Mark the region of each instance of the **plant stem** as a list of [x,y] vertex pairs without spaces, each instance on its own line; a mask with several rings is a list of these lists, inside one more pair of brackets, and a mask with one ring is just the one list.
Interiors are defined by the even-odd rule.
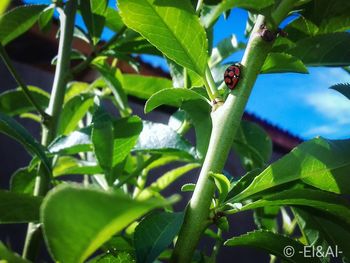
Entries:
[[208,65],[207,64],[205,75],[205,85],[207,89],[208,94],[211,100],[213,101],[218,98],[220,97],[219,93],[214,80],[210,69]]
[[9,71],[14,79],[17,83],[22,89],[25,95],[28,100],[38,112],[41,116],[43,123],[45,124],[49,117],[36,101],[30,92],[27,86],[23,81],[17,72],[12,63],[5,49],[1,43],[0,44],[0,55]]
[[[67,81],[70,69],[70,55],[75,21],[75,17],[77,6],[77,0],[71,0],[66,3],[65,11],[58,7],[58,9],[60,16],[60,25],[61,33],[59,43],[58,60],[49,105],[47,111],[46,111],[51,117],[50,121],[46,127],[43,127],[42,139],[42,143],[45,147],[54,139],[56,135],[65,94]],[[23,257],[30,260],[35,261],[36,256],[38,251],[42,235],[40,233],[40,225],[31,223],[28,226],[27,234],[23,252]],[[50,178],[40,164],[38,174],[35,185],[34,195],[45,195],[49,189],[50,183]]]
[[[265,17],[259,15],[253,30],[242,60],[242,78],[235,90],[230,93],[224,104],[216,109],[211,115],[213,126],[208,149],[192,198],[186,209],[185,219],[179,234],[175,248],[172,255],[172,262],[178,262],[182,263],[191,262],[192,257],[202,233],[205,229],[209,214],[210,206],[215,189],[215,185],[209,178],[209,173],[212,172],[220,173],[225,165],[227,157],[232,145],[233,140],[238,128],[247,102],[253,86],[268,54],[272,47],[273,42],[267,42],[263,40],[259,34],[261,25],[265,24]],[[284,9],[280,9],[281,14],[274,14],[281,20],[288,14],[289,10],[284,2],[288,2],[290,8],[293,4],[294,0],[283,0]],[[276,28],[268,28],[271,30],[276,30]],[[274,21],[279,23],[281,21]]]

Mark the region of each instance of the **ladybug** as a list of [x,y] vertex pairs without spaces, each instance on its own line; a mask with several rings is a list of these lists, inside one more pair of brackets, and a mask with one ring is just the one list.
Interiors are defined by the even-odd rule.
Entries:
[[235,89],[239,81],[241,74],[241,65],[237,63],[230,66],[225,70],[224,77],[224,81],[228,88],[231,90]]

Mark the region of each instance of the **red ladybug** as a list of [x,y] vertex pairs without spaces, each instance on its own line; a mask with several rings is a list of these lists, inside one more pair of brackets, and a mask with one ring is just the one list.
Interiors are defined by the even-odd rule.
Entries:
[[240,78],[241,72],[240,64],[233,64],[226,69],[224,75],[224,81],[228,88],[231,90],[235,89],[238,83]]

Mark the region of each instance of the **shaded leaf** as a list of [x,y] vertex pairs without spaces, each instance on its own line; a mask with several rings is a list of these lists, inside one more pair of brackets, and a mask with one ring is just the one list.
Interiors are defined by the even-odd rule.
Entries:
[[87,94],[81,94],[83,95],[78,95],[72,98],[64,104],[61,114],[59,125],[59,129],[58,134],[67,135],[75,130],[80,122],[89,110],[93,105],[93,99],[91,95]]
[[0,132],[3,133],[21,143],[30,154],[34,156],[35,154],[41,160],[48,171],[50,172],[51,168],[51,164],[46,156],[44,147],[35,140],[23,126],[13,119],[0,112]]
[[34,191],[35,181],[37,173],[36,169],[30,170],[27,168],[20,168],[11,176],[10,187],[11,192],[27,194],[32,195]]
[[172,87],[172,82],[169,80],[165,78],[154,77],[144,76],[132,74],[126,74],[122,76],[124,80],[123,84],[123,88],[128,95],[130,95],[143,99],[147,99],[157,92],[163,89],[170,88]]
[[208,111],[207,110],[210,106],[210,105],[207,99],[194,91],[188,89],[182,88],[172,88],[168,89],[165,89],[158,92],[151,96],[147,101],[145,105],[145,114],[151,111],[157,107],[165,104],[176,107],[181,107],[182,103],[186,101],[200,100],[204,102],[198,105],[202,106],[200,110]]
[[245,121],[241,121],[241,123],[234,140],[233,144],[233,148],[235,152],[240,158],[244,167],[248,171],[258,168],[263,168],[270,159],[272,154],[272,142],[269,136],[263,128],[256,124],[251,122]]
[[69,156],[65,156],[58,158],[58,159],[53,169],[53,176],[56,177],[64,175],[69,175],[78,174],[82,175],[87,174],[93,175],[95,174],[99,174],[103,172],[103,169],[94,162],[90,162],[76,159],[76,158]]
[[289,54],[283,53],[269,53],[265,61],[263,67],[262,65],[261,73],[282,73],[286,72],[286,73],[290,72],[299,73],[308,73],[308,71],[306,67],[300,59]]
[[348,259],[350,259],[350,253],[348,249],[348,245],[350,241],[350,237],[349,224],[345,225],[336,220],[332,217],[327,217],[326,215],[318,213],[311,209],[298,207],[292,209],[295,214],[298,221],[300,227],[302,231],[306,237],[309,244],[315,247],[319,245],[323,247],[326,252],[330,245],[335,252],[336,247],[338,247],[339,255],[342,254]]
[[122,116],[126,116],[130,114],[131,110],[128,104],[127,98],[125,92],[124,94],[123,85],[123,76],[120,71],[119,69],[115,69],[111,67],[105,63],[94,63],[95,68],[98,70],[110,89],[111,89],[118,107],[121,112]]
[[344,83],[342,84],[336,84],[330,87],[330,88],[335,90],[337,91],[349,99],[350,99],[350,83]]
[[116,32],[119,32],[125,24],[123,22],[118,11],[113,8],[109,7],[107,7],[105,14],[106,19],[105,22],[106,27]]
[[81,15],[82,15],[85,24],[88,30],[90,36],[93,41],[94,45],[98,42],[104,27],[105,23],[105,15],[108,2],[107,0],[83,0],[80,4]]
[[94,152],[97,160],[100,166],[104,171],[107,178],[109,177],[113,166],[113,161],[114,139],[114,129],[112,120],[108,113],[101,106],[97,106],[94,113],[92,121],[92,126],[91,139],[93,147]]
[[42,198],[26,194],[16,193],[8,191],[0,190],[0,224],[7,223],[5,224],[12,223],[22,223],[35,222],[39,221],[39,209],[42,202]]
[[[0,111],[8,115],[13,116],[35,110],[31,102],[30,103],[21,88],[17,88],[19,89],[9,90],[4,92],[0,94]],[[49,94],[41,89],[33,86],[27,86],[32,96],[35,97],[37,103],[44,109],[48,106],[49,100]]]
[[254,11],[254,13],[261,13],[262,10],[271,6],[275,3],[275,0],[262,0],[258,1],[254,0],[225,0],[218,4],[219,5],[211,6],[207,7],[208,11],[207,9],[204,16],[203,14],[201,17],[202,24],[207,28],[211,27],[216,21],[222,13],[235,7],[242,8],[246,9],[250,11]]
[[4,263],[8,262],[13,263],[29,263],[31,262],[24,259],[19,255],[11,251],[0,241],[0,256],[1,260],[4,260]]
[[[226,246],[246,246],[261,249],[282,259],[287,262],[298,263],[303,263],[320,262],[316,257],[305,258],[303,254],[297,252],[305,250],[303,244],[296,241],[288,237],[282,235],[267,231],[260,230],[258,231],[250,232],[246,234],[228,239],[225,243]],[[283,254],[285,247],[287,247],[292,247],[296,253],[291,257],[287,257]]]
[[305,65],[310,66],[346,66],[350,65],[350,53],[349,49],[350,41],[350,33],[346,32],[341,32],[337,33],[334,33],[314,36],[303,39],[297,42],[295,47],[287,52],[301,60],[302,60]]
[[157,213],[154,213],[148,216],[139,223],[135,230],[134,238],[134,242],[136,250],[137,262],[152,263],[159,256],[161,252],[165,250],[171,243],[180,229],[184,218],[184,213],[176,213],[161,212]]
[[144,200],[150,198],[154,193],[158,193],[163,190],[165,189],[176,180],[187,173],[188,172],[196,168],[200,167],[200,164],[196,163],[191,163],[186,165],[169,171],[163,175],[148,187],[141,191],[140,193],[137,197],[137,199],[142,200]]
[[231,36],[220,41],[217,46],[212,51],[212,52],[211,56],[209,60],[209,64],[210,66],[214,66],[222,61],[234,53],[244,48],[246,46],[242,43],[238,41],[235,35],[231,35]]
[[211,178],[212,177],[219,192],[219,203],[222,203],[226,198],[230,188],[230,182],[228,178],[225,175],[221,174],[214,173],[210,173]]
[[265,196],[258,200],[254,202],[247,204],[240,208],[235,208],[227,212],[230,213],[235,213],[240,212],[262,207],[273,206],[293,205],[300,206],[306,206],[318,209],[322,211],[333,215],[340,219],[348,224],[350,223],[350,203],[345,199],[335,194],[323,191],[318,190],[304,189],[292,189],[279,192]]
[[1,16],[0,21],[0,40],[2,45],[5,45],[24,33],[33,26],[38,19],[40,14],[48,5],[24,5],[12,9],[8,12]]

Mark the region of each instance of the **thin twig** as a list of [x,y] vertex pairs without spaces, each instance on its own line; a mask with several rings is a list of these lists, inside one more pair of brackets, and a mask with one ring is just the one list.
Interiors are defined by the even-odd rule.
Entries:
[[76,66],[71,70],[71,74],[73,75],[77,75],[78,74],[84,70],[89,66],[93,59],[97,57],[97,55],[105,51],[112,45],[117,41],[120,39],[120,38],[125,32],[127,28],[124,25],[119,31],[118,33],[117,33],[111,38],[100,48],[98,52],[93,52],[82,62]]
[[49,116],[40,106],[30,92],[29,88],[27,86],[21,78],[14,67],[5,49],[1,43],[0,44],[0,55],[9,71],[14,79],[21,88],[23,91],[25,95],[28,100],[38,112],[40,114],[44,124],[48,123],[46,122],[49,118]]

